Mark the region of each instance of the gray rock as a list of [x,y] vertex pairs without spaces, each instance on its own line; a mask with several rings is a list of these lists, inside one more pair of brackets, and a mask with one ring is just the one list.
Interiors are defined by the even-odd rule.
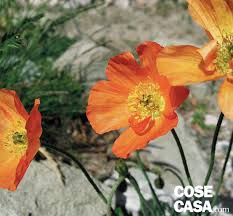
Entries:
[[210,90],[208,84],[204,83],[200,83],[202,84],[197,84],[190,86],[191,92],[192,95],[196,98],[200,100],[205,100],[206,102],[206,97],[207,99],[210,95],[210,91],[209,93]]
[[61,163],[61,170],[65,178],[65,185],[63,185],[56,174],[50,166],[49,162],[43,161],[42,163],[32,162],[24,178],[16,191],[12,192],[4,190],[0,190],[0,216],[24,216],[28,215],[37,216],[41,215],[46,216],[100,216],[104,215],[106,207],[104,203],[100,199],[92,187],[81,172],[81,171],[73,167]]
[[108,5],[113,4],[122,9],[128,9],[130,5],[130,0],[105,0],[106,5]]
[[[91,3],[91,0],[74,0],[67,2],[69,3],[65,3],[62,1],[63,2],[59,2],[59,0],[50,0],[49,3],[50,6],[52,6],[56,5],[60,3],[65,7],[76,7],[80,5],[83,6],[87,5]],[[29,0],[30,3],[36,6],[47,3],[49,2],[46,0]],[[19,2],[25,3],[28,1],[23,0],[19,0]]]
[[136,0],[136,3],[139,5],[152,6],[156,5],[159,1],[160,0]]
[[104,78],[105,77],[105,73],[104,73],[110,51],[106,48],[101,46],[99,46],[94,42],[88,39],[84,39],[79,41],[69,48],[55,63],[55,67],[59,69],[63,69],[66,67],[70,67],[72,72],[77,76],[77,78],[90,82],[92,81],[96,81],[96,79]]
[[116,6],[117,6],[123,9],[127,9],[130,5],[130,1],[128,0],[115,0],[115,2]]

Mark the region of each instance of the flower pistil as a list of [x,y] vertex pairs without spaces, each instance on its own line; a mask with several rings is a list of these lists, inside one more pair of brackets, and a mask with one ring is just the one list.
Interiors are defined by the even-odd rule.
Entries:
[[150,115],[153,120],[160,116],[163,111],[164,111],[165,107],[165,100],[163,96],[161,95],[160,91],[160,87],[158,84],[150,83],[139,83],[131,93],[129,94],[128,99],[128,108],[130,112],[131,113],[141,120],[143,120],[148,117],[149,117]]

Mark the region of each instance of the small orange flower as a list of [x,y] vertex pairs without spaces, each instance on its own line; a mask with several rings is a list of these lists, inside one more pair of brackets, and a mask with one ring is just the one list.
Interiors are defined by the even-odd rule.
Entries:
[[35,100],[34,106],[29,115],[26,111],[20,100],[14,91],[4,89],[0,89],[0,188],[3,188],[11,190],[16,190],[19,183],[23,177],[30,163],[34,157],[38,150],[40,146],[40,137],[42,132],[41,123],[41,115],[38,109],[40,103],[39,99]]
[[166,47],[159,55],[157,59],[157,66],[160,74],[165,75],[174,85],[183,85],[202,82],[222,78],[226,78],[220,88],[218,95],[218,102],[222,111],[229,119],[233,120],[233,73],[233,0],[188,0],[190,13],[194,20],[205,29],[210,40],[208,44],[199,49],[199,48],[187,45],[185,46],[174,46]]
[[126,52],[110,59],[106,72],[108,81],[100,81],[91,90],[88,102],[87,112],[87,116],[92,126],[97,133],[102,134],[106,132],[123,128],[127,128],[115,142],[112,150],[115,155],[122,158],[127,158],[131,152],[145,147],[149,141],[165,134],[177,125],[178,119],[175,109],[187,98],[189,91],[183,86],[172,87],[164,76],[160,76],[157,72],[156,64],[155,63],[157,55],[163,48],[158,44],[153,42],[146,42],[137,48],[137,52],[140,58],[140,64],[138,64],[134,57],[130,52]]

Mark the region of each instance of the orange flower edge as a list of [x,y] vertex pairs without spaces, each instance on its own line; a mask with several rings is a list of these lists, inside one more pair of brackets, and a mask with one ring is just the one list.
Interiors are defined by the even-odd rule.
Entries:
[[150,141],[169,132],[173,128],[178,124],[178,118],[175,112],[177,108],[187,97],[189,93],[188,89],[182,86],[172,87],[167,78],[158,74],[156,63],[157,56],[163,48],[155,42],[148,41],[138,46],[137,50],[140,60],[138,64],[131,52],[126,52],[110,59],[106,72],[109,81],[99,81],[91,90],[89,97],[87,109],[87,117],[95,131],[101,134],[112,130],[116,130],[122,128],[127,128],[115,142],[112,149],[114,154],[118,157],[123,158],[127,158],[133,151],[144,148]]
[[231,107],[233,106],[233,102],[229,96],[233,90],[233,26],[232,28],[233,20],[233,0],[188,0],[189,7],[189,11],[194,20],[206,31],[210,41],[201,48],[185,45],[187,46],[175,46],[167,47],[161,51],[157,59],[157,65],[159,73],[166,76],[173,85],[184,85],[225,78],[226,80],[222,86],[218,95],[218,102],[221,110],[229,119],[233,121],[233,116],[231,113]]
[[38,109],[40,104],[40,100],[36,99],[32,110],[29,115],[25,109],[20,100],[14,91],[4,89],[0,89],[0,155],[0,188],[8,189],[13,191],[16,190],[18,185],[22,179],[31,161],[32,161],[40,146],[40,137],[42,133],[41,122],[41,115]]

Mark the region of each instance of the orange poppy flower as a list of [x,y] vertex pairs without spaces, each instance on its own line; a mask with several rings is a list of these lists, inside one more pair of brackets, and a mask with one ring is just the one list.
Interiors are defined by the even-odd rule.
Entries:
[[145,147],[153,139],[165,134],[177,125],[178,119],[175,109],[187,98],[189,91],[183,86],[172,87],[164,76],[160,76],[157,72],[156,64],[155,63],[157,55],[163,48],[158,44],[153,42],[146,42],[138,46],[137,50],[140,60],[140,64],[138,64],[134,57],[130,52],[126,52],[110,59],[106,71],[106,75],[109,81],[100,81],[91,90],[88,102],[87,112],[87,116],[92,126],[97,133],[101,134],[122,128],[127,128],[114,143],[112,151],[115,155],[122,158],[127,158],[131,152]]
[[41,123],[41,115],[38,109],[40,102],[38,99],[35,102],[34,106],[29,115],[26,111],[20,100],[14,91],[4,89],[0,89],[0,156],[0,188],[3,188],[11,190],[16,190],[17,186],[23,177],[30,163],[34,157],[38,150],[40,146],[40,137],[42,132]]
[[183,85],[202,82],[222,78],[226,78],[220,88],[218,95],[218,102],[221,109],[225,116],[232,120],[233,120],[233,99],[232,101],[233,93],[233,12],[233,0],[188,0],[190,14],[196,22],[204,28],[210,40],[206,45],[201,48],[199,48],[192,46],[174,46],[166,47],[159,55],[157,59],[157,66],[160,74],[165,75],[174,85]]

